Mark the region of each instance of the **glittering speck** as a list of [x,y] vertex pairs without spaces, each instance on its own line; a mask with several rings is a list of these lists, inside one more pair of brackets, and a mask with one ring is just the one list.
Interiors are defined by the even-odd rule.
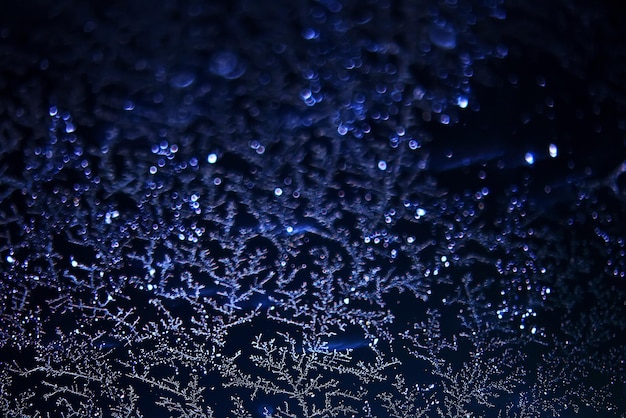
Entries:
[[558,153],[558,149],[556,145],[554,144],[550,144],[549,147],[549,153],[550,157],[554,158],[557,157]]
[[532,165],[533,165],[535,161],[533,153],[527,152],[529,153],[526,153],[524,158],[527,164]]

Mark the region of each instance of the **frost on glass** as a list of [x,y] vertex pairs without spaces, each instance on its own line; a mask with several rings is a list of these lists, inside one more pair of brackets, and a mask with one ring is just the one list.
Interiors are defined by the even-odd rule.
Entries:
[[[500,2],[280,2],[271,7],[244,1],[229,6],[189,3],[142,8],[141,17],[122,8],[57,3],[55,11],[32,15],[37,22],[28,33],[2,19],[0,163],[0,409],[2,416],[127,417],[489,417],[624,416],[625,394],[624,161],[615,142],[626,128],[622,103],[599,78],[582,86],[570,61],[520,66],[519,50],[536,42],[509,31],[542,11]],[[591,138],[582,151],[571,137]],[[570,97],[574,85],[584,97]]]

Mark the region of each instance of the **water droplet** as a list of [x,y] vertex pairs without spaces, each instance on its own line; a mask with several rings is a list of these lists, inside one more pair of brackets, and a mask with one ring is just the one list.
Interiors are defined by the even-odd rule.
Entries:
[[210,72],[227,79],[236,79],[242,76],[246,72],[246,67],[235,53],[231,51],[218,51],[212,56],[209,68]]
[[195,80],[195,76],[192,72],[188,71],[180,71],[182,72],[175,73],[172,77],[170,81],[171,86],[177,88],[185,88],[193,84]]
[[306,28],[302,31],[302,35],[304,39],[308,40],[317,39],[319,36],[319,32],[312,28]]
[[529,165],[533,165],[535,161],[534,159],[534,155],[531,153],[529,152],[525,154],[525,160]]
[[557,157],[558,153],[558,149],[556,145],[554,144],[550,144],[549,147],[549,155],[553,158]]
[[469,102],[467,97],[461,95],[457,97],[457,106],[463,109],[465,109],[468,105]]
[[439,47],[443,49],[452,49],[456,48],[456,33],[452,28],[447,25],[433,24],[429,29],[429,38],[432,43]]

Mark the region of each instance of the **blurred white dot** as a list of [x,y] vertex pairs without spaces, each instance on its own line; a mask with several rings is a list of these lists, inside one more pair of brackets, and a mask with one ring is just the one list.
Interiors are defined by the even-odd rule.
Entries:
[[468,99],[464,96],[459,96],[457,99],[457,104],[459,107],[464,109],[465,108],[468,106]]
[[549,147],[549,155],[553,158],[557,157],[558,153],[558,149],[556,145],[554,144],[550,144]]
[[213,164],[216,162],[218,157],[217,156],[215,153],[212,153],[208,155],[207,160],[208,163]]
[[525,161],[530,165],[534,164],[534,155],[531,153],[529,152],[525,154]]
[[387,165],[386,161],[382,160],[381,159],[378,163],[378,169],[382,171],[383,171],[387,169]]
[[284,193],[283,192],[282,188],[276,187],[278,188],[275,188],[274,193],[276,196],[280,196]]

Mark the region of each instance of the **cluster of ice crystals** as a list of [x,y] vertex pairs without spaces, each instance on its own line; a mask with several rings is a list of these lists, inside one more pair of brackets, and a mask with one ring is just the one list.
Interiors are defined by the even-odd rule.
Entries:
[[[60,1],[32,15],[17,6],[6,14],[34,20],[29,30],[1,19],[0,136],[0,410],[4,416],[104,416],[369,417],[570,416],[571,411],[615,417],[624,415],[626,291],[624,163],[619,153],[606,153],[626,128],[622,98],[610,96],[602,80],[591,80],[579,97],[570,97],[578,62],[551,45],[566,73],[549,68],[518,70],[519,46],[533,48],[537,39],[520,39],[499,21],[523,17],[532,22],[542,11],[500,1],[325,1],[233,3],[164,2],[161,8],[125,5],[98,6]],[[582,152],[573,136],[590,137]],[[589,144],[603,140],[600,151]]]

